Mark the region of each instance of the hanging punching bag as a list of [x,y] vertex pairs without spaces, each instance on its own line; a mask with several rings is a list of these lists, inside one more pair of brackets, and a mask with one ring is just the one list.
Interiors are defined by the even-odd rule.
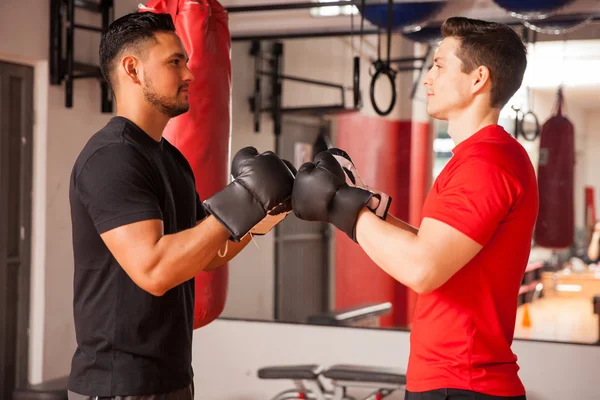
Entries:
[[[140,12],[170,13],[175,24],[176,32],[181,39],[189,57],[188,67],[195,76],[189,87],[189,95],[190,111],[170,120],[164,132],[164,137],[181,151],[190,164],[195,175],[198,193],[202,199],[206,199],[227,185],[229,147],[231,123],[231,60],[230,56],[231,44],[227,11],[215,0],[152,0],[140,7]],[[228,284],[228,266],[226,265],[210,272],[200,272],[195,278],[195,292],[194,329],[207,325],[219,316],[223,310],[227,296]]]
[[562,114],[563,100],[562,88],[559,88],[558,93],[556,112],[542,127],[540,135],[540,143],[538,173],[539,199],[539,212],[534,234],[534,239],[538,246],[550,248],[565,248],[572,245],[574,237],[574,128],[571,122]]

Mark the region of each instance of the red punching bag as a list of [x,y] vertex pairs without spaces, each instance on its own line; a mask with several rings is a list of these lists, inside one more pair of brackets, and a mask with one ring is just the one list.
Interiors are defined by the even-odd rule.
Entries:
[[[190,164],[195,175],[197,189],[201,198],[206,199],[227,185],[229,147],[231,123],[231,60],[230,56],[231,44],[227,11],[215,0],[152,0],[139,10],[160,13],[170,13],[175,24],[176,32],[181,39],[189,57],[188,67],[194,76],[189,89],[190,111],[170,120],[164,132],[164,137],[181,151]],[[209,272],[200,272],[195,278],[195,296],[194,329],[207,325],[220,315],[225,305],[228,287],[228,265]]]
[[540,247],[555,248],[565,248],[572,245],[574,238],[574,166],[575,162],[574,139],[574,128],[571,122],[562,114],[563,102],[562,88],[559,88],[555,115],[550,118],[542,127],[540,135],[540,143],[538,173],[539,201],[539,212],[534,234],[534,240]]

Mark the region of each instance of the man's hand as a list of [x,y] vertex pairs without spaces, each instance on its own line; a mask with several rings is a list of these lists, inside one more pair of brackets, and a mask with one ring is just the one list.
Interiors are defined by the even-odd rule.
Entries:
[[205,201],[204,205],[208,213],[214,216],[230,233],[232,241],[239,242],[257,224],[265,218],[269,212],[278,208],[285,210],[285,204],[289,202],[294,184],[294,175],[286,163],[274,153],[269,151],[261,154],[253,147],[247,147],[240,150],[232,160],[232,175],[234,179],[228,186]]
[[384,220],[386,219],[392,200],[390,196],[385,193],[372,189],[363,181],[349,155],[345,151],[338,148],[331,148],[326,151],[334,156],[344,171],[346,176],[346,183],[350,186],[358,187],[369,191],[373,193],[373,196],[367,205],[367,207],[379,217]]
[[350,238],[356,242],[355,226],[359,213],[366,205],[373,196],[372,192],[356,187],[350,187],[346,182],[346,175],[332,154],[326,152],[322,152],[315,157],[314,162],[305,163],[299,168],[294,185],[292,200],[294,213],[298,218],[309,221],[329,222],[347,234]]

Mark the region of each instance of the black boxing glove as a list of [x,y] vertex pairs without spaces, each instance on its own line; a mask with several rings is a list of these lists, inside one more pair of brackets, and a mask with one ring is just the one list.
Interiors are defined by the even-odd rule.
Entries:
[[[273,229],[278,224],[285,219],[292,210],[292,204],[291,193],[289,198],[278,206],[268,212],[266,216],[250,230],[250,233],[254,235],[265,235]],[[282,159],[283,162],[287,165],[291,172],[295,177],[297,170],[288,160]]]
[[326,151],[320,153],[315,157],[314,161],[303,164],[298,170],[294,184],[292,198],[293,211],[298,218],[309,221],[329,222],[347,234],[356,243],[356,224],[359,213],[373,197],[373,193],[358,187],[349,186],[346,182],[346,176],[341,166],[331,153]]
[[346,178],[346,183],[350,186],[360,187],[373,193],[374,195],[366,206],[380,218],[384,220],[386,219],[392,200],[390,196],[383,192],[371,188],[363,181],[349,155],[344,151],[338,148],[331,148],[326,151],[333,155],[345,172]]
[[234,180],[222,190],[203,202],[208,213],[214,216],[231,233],[231,240],[238,242],[257,224],[265,218],[270,211],[286,210],[286,205],[290,200],[294,183],[294,175],[286,163],[274,153],[270,151],[259,154],[255,147],[245,147],[236,153],[232,161],[231,174]]

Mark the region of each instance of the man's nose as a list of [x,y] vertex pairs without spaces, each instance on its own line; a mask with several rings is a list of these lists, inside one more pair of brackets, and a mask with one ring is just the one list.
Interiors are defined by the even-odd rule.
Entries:
[[422,82],[424,86],[432,86],[433,78],[432,79],[431,68],[425,75]]
[[183,78],[184,81],[190,83],[188,82],[192,82],[195,79],[193,74],[190,69],[186,66],[185,68],[185,72]]

